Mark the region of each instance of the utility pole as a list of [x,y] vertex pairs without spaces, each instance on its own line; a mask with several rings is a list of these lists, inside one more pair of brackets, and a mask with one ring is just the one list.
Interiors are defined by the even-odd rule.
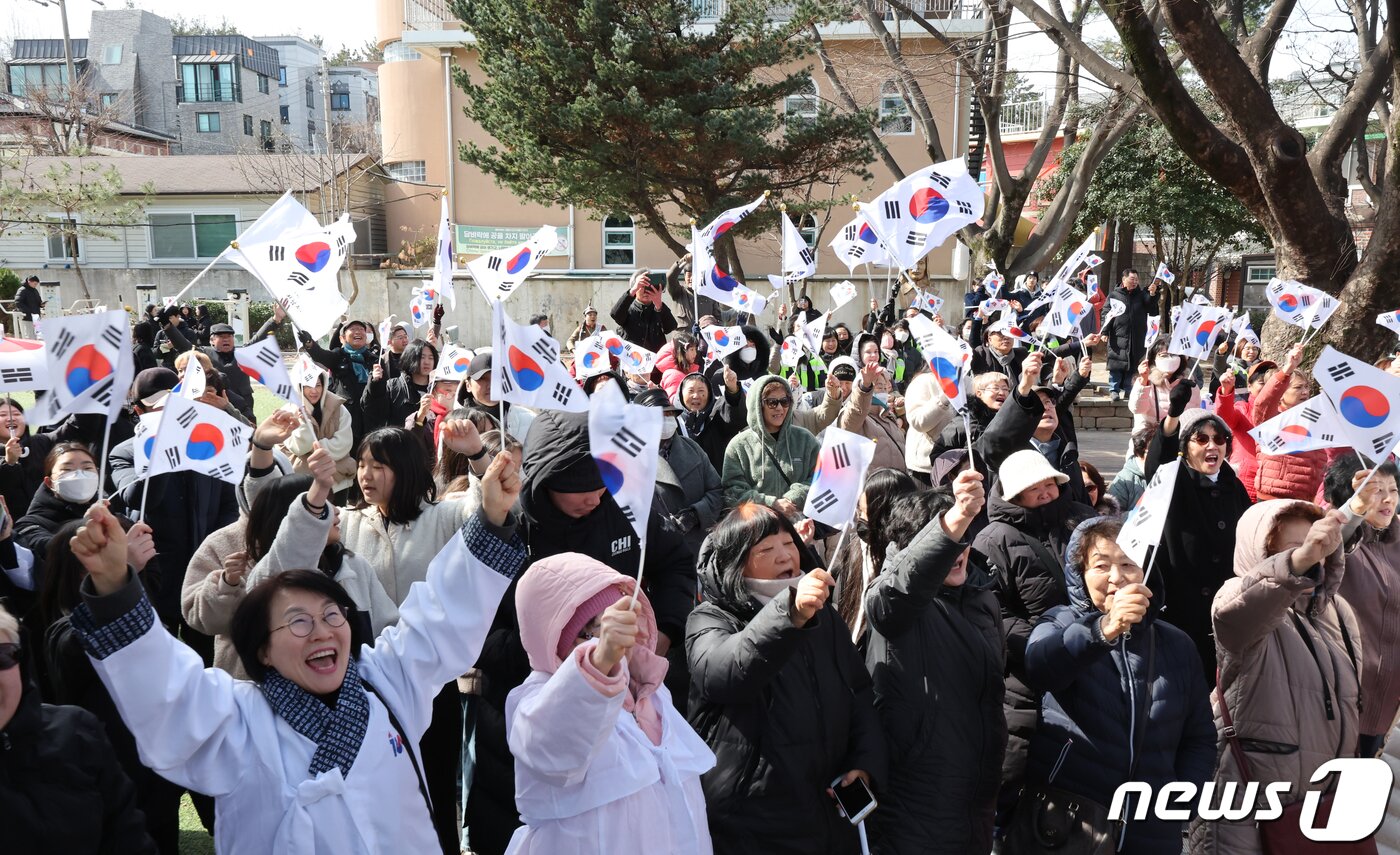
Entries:
[[[324,118],[325,152],[325,159],[329,176],[322,186],[330,188],[331,198],[329,217],[333,218],[342,207],[339,205],[337,179],[332,141],[331,114],[331,86],[328,59],[323,48],[321,60],[322,94]],[[323,200],[323,215],[325,205]]]
[[70,97],[77,85],[77,81],[66,8],[66,0],[57,0],[61,16],[65,61],[68,78],[68,90]]

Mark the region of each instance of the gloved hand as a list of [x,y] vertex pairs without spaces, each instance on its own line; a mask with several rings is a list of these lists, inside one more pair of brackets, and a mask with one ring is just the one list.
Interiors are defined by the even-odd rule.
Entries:
[[434,308],[433,319],[434,325],[440,325],[441,321],[445,314],[445,305],[440,303]]
[[1183,380],[1169,392],[1169,406],[1168,415],[1173,418],[1179,418],[1188,407],[1195,387],[1191,381]]
[[309,347],[315,343],[315,339],[305,330],[298,330],[298,337],[303,347]]

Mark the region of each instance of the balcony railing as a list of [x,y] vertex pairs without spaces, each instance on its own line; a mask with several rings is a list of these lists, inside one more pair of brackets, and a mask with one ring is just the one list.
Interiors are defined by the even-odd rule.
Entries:
[[241,85],[236,81],[208,84],[199,84],[193,87],[188,87],[183,84],[176,84],[176,103],[208,102],[241,102]]
[[454,29],[460,26],[451,11],[448,0],[404,0],[404,29],[423,31]]
[[1043,99],[1005,104],[1001,107],[999,125],[1001,134],[1007,135],[1039,132],[1045,122],[1047,105]]

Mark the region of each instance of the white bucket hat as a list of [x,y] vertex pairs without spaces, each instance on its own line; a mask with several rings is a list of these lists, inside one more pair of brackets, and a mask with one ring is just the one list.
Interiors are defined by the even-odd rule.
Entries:
[[1041,453],[1033,449],[1026,449],[1012,454],[1003,462],[998,472],[1002,496],[1009,501],[1033,485],[1052,478],[1061,486],[1069,481],[1069,476],[1055,469]]

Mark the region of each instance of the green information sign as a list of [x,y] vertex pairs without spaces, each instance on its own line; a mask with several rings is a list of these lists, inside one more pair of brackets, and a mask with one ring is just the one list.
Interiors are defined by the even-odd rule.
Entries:
[[[538,231],[538,227],[503,227],[454,224],[454,242],[456,255],[477,256],[525,243]],[[557,240],[555,247],[544,254],[555,256],[568,256],[570,244],[570,229],[566,226],[560,226],[556,228]]]

